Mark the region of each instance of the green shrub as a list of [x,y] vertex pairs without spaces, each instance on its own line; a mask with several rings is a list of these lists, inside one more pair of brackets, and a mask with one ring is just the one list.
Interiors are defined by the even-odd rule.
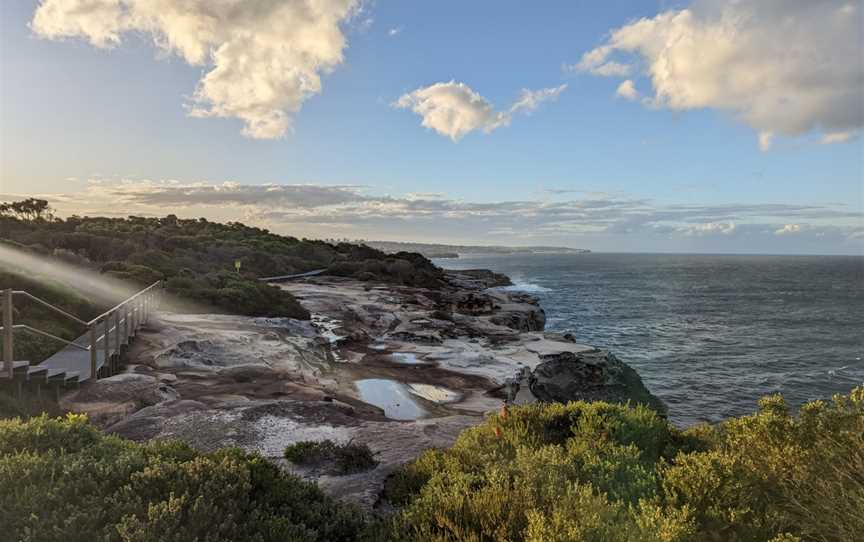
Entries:
[[[419,254],[405,253],[390,255],[366,246],[343,243],[335,245],[320,241],[277,235],[265,230],[234,222],[222,224],[200,219],[180,219],[172,215],[161,218],[130,217],[126,218],[73,217],[61,221],[49,214],[34,220],[30,211],[25,214],[11,211],[0,215],[0,241],[21,250],[53,255],[83,266],[96,268],[116,278],[140,284],[148,284],[166,278],[171,292],[182,299],[194,302],[190,308],[198,309],[203,304],[227,312],[252,316],[281,316],[308,319],[309,315],[289,292],[259,282],[257,278],[291,274],[323,269],[330,274],[400,284],[438,288],[443,285],[443,271]],[[32,202],[17,202],[3,205],[30,209]],[[236,273],[235,264],[240,261],[240,273]]]
[[649,409],[599,403],[541,404],[518,407],[463,432],[449,451],[430,450],[389,478],[384,495],[394,504],[405,506],[393,521],[391,537],[404,540],[613,541],[853,541],[864,531],[864,387],[846,396],[836,396],[831,403],[815,402],[803,406],[798,417],[792,417],[779,395],[762,399],[757,414],[729,420],[715,427],[699,426],[681,433]]
[[374,455],[367,445],[355,443],[350,441],[343,444],[338,444],[329,439],[321,441],[300,441],[285,448],[284,457],[295,464],[322,467],[331,467],[336,474],[350,474],[364,471],[374,468],[378,462],[374,459]]
[[183,541],[345,541],[360,540],[367,524],[355,508],[334,502],[313,485],[285,473],[258,456],[230,448],[206,455],[174,441],[139,444],[102,434],[87,423],[84,417],[71,415],[63,419],[40,417],[24,422],[17,420],[0,421],[0,508],[0,528],[9,540],[48,541]]

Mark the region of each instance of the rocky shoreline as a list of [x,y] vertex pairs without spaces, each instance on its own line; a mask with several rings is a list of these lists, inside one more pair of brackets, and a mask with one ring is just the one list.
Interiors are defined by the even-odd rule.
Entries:
[[[483,270],[445,272],[446,286],[432,289],[381,284],[331,276],[312,276],[281,284],[312,313],[312,321],[219,315],[162,314],[154,324],[140,333],[130,353],[126,372],[93,383],[63,398],[62,406],[72,411],[88,413],[93,421],[113,433],[135,440],[178,438],[206,451],[230,445],[255,451],[320,484],[328,492],[369,508],[377,503],[385,477],[429,447],[449,447],[462,429],[481,422],[483,415],[508,403],[521,404],[535,401],[600,400],[643,403],[665,413],[665,406],[647,390],[636,372],[607,351],[578,343],[575,336],[544,332],[545,314],[534,297],[511,289],[508,277]],[[380,464],[370,471],[341,477],[297,467],[282,459],[283,448],[297,441],[323,439],[367,443]]]

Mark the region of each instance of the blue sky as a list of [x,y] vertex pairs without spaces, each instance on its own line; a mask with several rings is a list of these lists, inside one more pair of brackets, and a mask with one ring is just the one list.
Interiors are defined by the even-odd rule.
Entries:
[[[325,11],[321,19],[297,20],[269,32],[266,44],[249,46],[253,57],[269,46],[282,69],[320,75],[320,89],[296,99],[271,98],[249,105],[247,84],[257,73],[238,73],[238,57],[192,59],[191,49],[153,44],[180,35],[170,10],[182,1],[166,0],[158,19],[138,0],[121,1],[133,23],[116,31],[117,42],[101,43],[104,29],[112,30],[109,11],[74,12],[71,0],[4,2],[0,25],[0,195],[47,195],[62,213],[175,214],[241,220],[295,235],[506,244],[556,244],[604,250],[860,253],[864,250],[864,169],[860,133],[862,103],[860,2],[826,2],[838,15],[814,20],[811,2],[769,0],[752,9],[738,34],[754,38],[731,44],[735,65],[714,36],[681,51],[658,53],[656,45],[682,24],[728,31],[721,11],[749,9],[718,0],[687,2],[433,2],[284,0],[285,7],[345,4],[345,11]],[[825,62],[794,62],[795,42],[783,43],[784,33],[771,30],[778,12],[797,22],[786,34],[821,40]],[[248,25],[237,30],[237,20],[215,22],[214,35],[233,36],[269,25],[275,14],[260,14],[254,0],[245,3]],[[631,62],[627,75],[608,77],[582,56],[600,47],[604,62]],[[200,80],[221,63],[229,75],[202,100],[194,99]],[[685,67],[692,50],[700,51],[695,67],[662,79],[654,67],[670,58]],[[284,111],[288,130],[269,124],[251,137],[242,130],[273,111]],[[524,90],[562,89],[529,108],[515,108]],[[475,121],[478,103],[506,121]],[[306,50],[293,64],[280,57],[283,46]],[[424,128],[422,108],[448,114]],[[639,95],[615,95],[623,80],[631,80]],[[277,90],[292,93],[294,83],[277,75]],[[309,43],[296,45],[298,31],[316,36]],[[233,38],[216,38],[204,45],[214,50]],[[206,119],[188,115],[197,106],[210,112]],[[653,23],[649,30],[635,25],[640,18]],[[455,126],[468,127],[454,142]],[[345,43],[333,46],[333,29]],[[697,69],[703,62],[713,76]]]

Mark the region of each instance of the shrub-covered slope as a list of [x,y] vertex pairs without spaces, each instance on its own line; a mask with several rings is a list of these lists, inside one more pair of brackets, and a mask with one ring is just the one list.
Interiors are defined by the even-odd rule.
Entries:
[[[257,278],[300,273],[321,269],[335,275],[407,285],[437,287],[441,285],[442,271],[418,254],[403,253],[390,255],[368,247],[342,243],[335,245],[324,242],[277,235],[266,230],[235,223],[220,224],[201,219],[182,220],[172,215],[161,218],[130,217],[126,218],[73,217],[63,220],[54,218],[43,199],[0,205],[0,243],[97,269],[112,276],[145,285],[164,278],[167,289],[183,298],[228,312],[256,316],[285,316],[308,319],[308,314],[289,293],[260,282]],[[235,268],[236,261],[240,261],[240,273]]]
[[495,542],[806,541],[853,542],[864,532],[864,387],[828,402],[811,402],[793,418],[779,396],[763,398],[756,414],[681,432],[647,409],[601,403],[535,404],[492,415],[485,423],[463,432],[450,450],[429,450],[390,479],[385,495],[398,509],[386,522],[366,520],[354,509],[324,496],[316,487],[283,472],[260,457],[228,449],[205,455],[176,442],[135,443],[102,434],[77,416],[0,421],[0,531],[11,540],[46,541],[201,541],[260,540],[323,541],[374,540]]
[[84,542],[101,541],[157,542],[300,541],[338,542],[360,540],[367,525],[357,510],[326,497],[317,487],[285,473],[263,459],[231,448],[205,455],[177,442],[154,442],[143,445],[105,435],[88,425],[83,417],[71,415],[64,419],[34,418],[28,421],[0,421],[0,531],[7,540]]
[[832,403],[811,402],[793,418],[779,395],[762,399],[759,413],[681,432],[649,410],[602,403],[537,404],[496,415],[480,426],[464,431],[452,448],[445,451],[429,451],[390,480],[388,498],[406,507],[397,520],[395,538],[414,540],[570,542],[577,541],[819,541],[852,542],[864,534],[864,387],[846,396],[837,396]]

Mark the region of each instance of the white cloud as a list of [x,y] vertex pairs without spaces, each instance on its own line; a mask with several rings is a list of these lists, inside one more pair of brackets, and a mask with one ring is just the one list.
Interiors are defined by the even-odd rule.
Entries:
[[614,61],[609,61],[608,57],[613,51],[612,47],[607,45],[595,49],[584,54],[579,63],[573,65],[565,66],[565,68],[571,71],[576,71],[587,72],[595,75],[611,77],[625,77],[631,73],[632,67],[629,65]]
[[686,235],[702,236],[707,235],[714,235],[718,234],[725,235],[730,235],[736,232],[737,228],[735,222],[712,222],[708,223],[680,226],[674,229],[679,233]]
[[422,117],[422,125],[448,137],[455,142],[473,131],[481,131],[487,134],[500,127],[510,125],[513,113],[534,111],[543,101],[555,99],[565,90],[567,85],[536,90],[523,89],[519,99],[506,111],[497,111],[485,98],[462,82],[449,81],[436,83],[402,95],[392,106],[399,108],[409,109]]
[[758,142],[760,150],[764,152],[769,150],[773,141],[774,133],[770,131],[764,131],[759,133],[758,138]]
[[802,231],[801,225],[797,224],[785,224],[782,228],[776,229],[774,233],[777,235],[785,235],[798,233]]
[[849,141],[856,137],[856,132],[850,131],[840,132],[825,133],[821,139],[821,143],[826,144],[841,143]]
[[121,44],[124,33],[148,34],[159,49],[178,56],[191,65],[209,68],[200,81],[188,107],[191,116],[237,118],[244,122],[243,134],[250,138],[280,138],[290,129],[293,117],[307,99],[321,91],[321,76],[342,63],[346,39],[340,26],[357,11],[359,0],[41,0],[30,25],[37,36],[54,40],[81,38],[100,48],[110,48]]
[[761,203],[725,204],[665,204],[622,194],[594,194],[557,200],[463,201],[441,194],[379,195],[370,187],[346,185],[213,183],[209,182],[130,180],[120,178],[89,181],[84,190],[59,194],[0,194],[0,201],[15,201],[31,196],[46,198],[64,217],[73,214],[96,216],[163,216],[171,212],[185,218],[205,217],[220,221],[242,221],[291,235],[322,238],[349,235],[370,238],[441,241],[467,240],[505,242],[500,236],[509,235],[540,244],[579,244],[594,238],[596,248],[618,247],[679,249],[686,245],[691,250],[725,250],[794,251],[806,246],[808,251],[859,253],[864,249],[860,210],[841,205]]
[[398,27],[394,27],[388,30],[388,34],[390,37],[394,37],[402,33],[403,29],[404,28],[400,26]]
[[557,87],[546,88],[534,91],[527,89],[522,90],[519,98],[510,109],[510,113],[523,112],[530,112],[536,110],[542,102],[549,100],[555,100],[567,88],[567,84],[563,84]]
[[617,95],[631,101],[638,99],[639,95],[638,91],[636,89],[633,81],[629,79],[624,81],[617,87],[616,94]]
[[[864,125],[864,108],[861,104],[864,67],[861,58],[860,3],[852,0],[699,0],[687,9],[666,11],[653,18],[644,18],[613,30],[607,42],[584,55],[575,68],[592,74],[625,76],[632,70],[641,69],[650,79],[655,94],[646,101],[653,106],[679,110],[713,108],[728,111],[760,133],[760,146],[767,148],[773,135],[797,136],[813,131],[823,131],[825,143],[846,141]],[[622,64],[622,56],[630,63]]]

